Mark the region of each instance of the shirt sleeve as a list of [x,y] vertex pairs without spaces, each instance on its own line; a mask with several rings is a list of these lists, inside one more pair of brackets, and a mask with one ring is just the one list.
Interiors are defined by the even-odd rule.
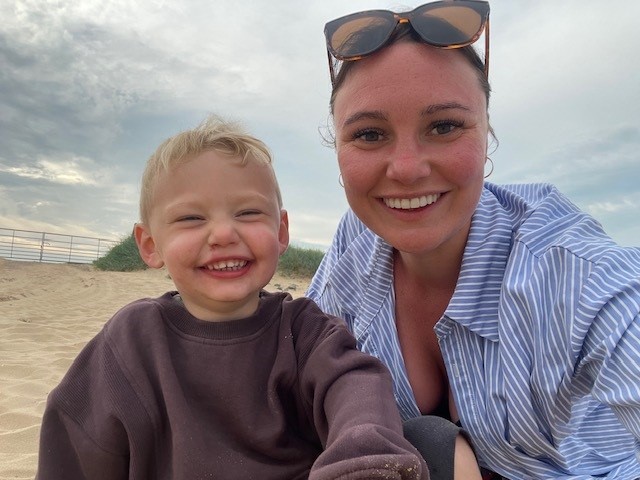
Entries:
[[578,313],[580,320],[587,318],[588,312],[592,312],[592,319],[583,344],[583,356],[579,359],[577,371],[584,373],[585,378],[593,378],[591,393],[594,399],[611,408],[624,427],[632,434],[636,441],[636,455],[640,444],[640,249],[615,248],[607,252],[593,268],[582,290],[582,299]]
[[332,273],[338,262],[343,252],[345,243],[349,241],[346,239],[347,229],[347,217],[343,217],[339,224],[330,247],[324,255],[322,260],[311,281],[306,293],[306,296],[312,299],[320,306],[321,310],[335,316],[340,316],[340,306],[333,300],[327,287]]
[[102,341],[102,335],[98,335],[82,351],[59,385],[49,394],[41,427],[37,479],[42,480],[65,480],[72,479],[111,480],[128,479],[129,461],[127,433],[118,419],[111,405],[108,385],[105,381],[105,365],[109,364],[108,351]]
[[602,363],[602,367],[595,380],[592,391],[593,397],[611,408],[627,430],[632,433],[636,440],[636,449],[637,457],[640,458],[640,314],[637,314],[629,325],[624,325],[619,338],[606,350],[605,357]]
[[[345,260],[354,247],[355,241],[366,229],[352,211],[348,211],[341,220],[338,226],[331,245],[314,275],[305,295],[315,301],[323,312],[340,318],[345,321],[349,329],[353,331],[354,314],[362,297],[358,287],[359,278],[363,273],[359,265],[355,264],[356,259]],[[364,245],[364,251],[357,251],[357,258],[366,258],[368,254],[366,249],[371,247],[366,239],[361,239]]]
[[387,369],[375,358],[357,350],[353,337],[345,328],[340,319],[325,316],[316,308],[305,310],[305,328],[298,332],[297,348],[300,366],[300,386],[302,395],[308,406],[324,450],[312,467],[309,480],[394,478],[399,479],[428,479],[428,471],[423,459],[411,444],[403,437],[401,421],[392,391],[391,378]]

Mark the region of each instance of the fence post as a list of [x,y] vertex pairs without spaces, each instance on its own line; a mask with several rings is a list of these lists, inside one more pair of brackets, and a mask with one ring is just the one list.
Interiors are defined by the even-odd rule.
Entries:
[[42,262],[43,258],[43,253],[45,241],[45,232],[42,232],[41,242],[40,249],[40,253],[39,262]]
[[12,233],[12,239],[10,253],[9,258],[13,258],[13,252],[15,240],[15,230],[13,230]]
[[72,235],[70,238],[69,254],[68,261],[70,264],[71,260],[73,245],[73,241],[74,237]]

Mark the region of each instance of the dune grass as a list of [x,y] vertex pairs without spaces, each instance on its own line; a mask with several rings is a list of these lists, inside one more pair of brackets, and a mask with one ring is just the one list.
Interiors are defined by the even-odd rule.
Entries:
[[[138,251],[133,235],[129,235],[116,245],[104,256],[94,261],[95,267],[101,270],[121,272],[143,270],[148,268],[141,258]],[[313,276],[319,265],[324,255],[321,250],[297,247],[292,245],[287,250],[281,257],[278,266],[278,272],[284,276],[309,277]]]
[[140,256],[138,250],[134,237],[130,234],[108,251],[107,254],[93,262],[96,268],[107,271],[117,271],[122,272],[143,270],[148,268]]
[[312,277],[315,273],[324,256],[324,252],[317,249],[303,248],[291,245],[280,258],[278,266],[278,270],[282,275],[287,276]]

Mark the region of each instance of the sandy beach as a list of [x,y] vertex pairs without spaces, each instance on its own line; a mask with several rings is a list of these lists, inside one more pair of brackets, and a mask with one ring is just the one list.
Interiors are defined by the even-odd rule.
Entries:
[[[49,391],[57,385],[79,351],[99,330],[118,308],[140,297],[154,297],[174,288],[165,270],[150,270],[138,272],[103,272],[86,265],[48,264],[10,261],[0,257],[0,480],[33,479],[36,471],[39,434],[41,418]],[[276,276],[266,289],[270,291],[287,290],[295,297],[303,294],[308,284],[308,279]]]

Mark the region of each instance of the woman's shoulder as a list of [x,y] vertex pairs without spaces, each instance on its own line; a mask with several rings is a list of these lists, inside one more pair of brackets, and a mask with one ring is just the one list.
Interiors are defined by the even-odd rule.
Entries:
[[479,209],[491,203],[489,199],[502,206],[508,212],[525,216],[541,208],[552,205],[559,207],[553,211],[557,214],[579,211],[577,207],[552,184],[546,183],[499,184],[485,182],[484,191],[480,202]]
[[[393,249],[377,235],[365,226],[350,209],[342,218],[337,229],[331,245],[325,255],[320,269],[326,269],[342,271],[347,275],[358,276],[365,274],[374,267],[384,262],[384,258],[390,258]],[[370,259],[376,258],[375,266]]]
[[492,202],[497,202],[512,217],[512,243],[523,251],[540,259],[552,256],[558,260],[570,258],[584,262],[602,265],[624,265],[628,271],[640,272],[640,248],[619,246],[605,231],[599,221],[579,208],[556,187],[548,184],[495,185],[489,184],[486,188],[490,195],[490,200],[484,200],[485,207]]
[[364,249],[373,248],[377,237],[356,215],[350,208],[342,217],[338,225],[334,238],[332,247],[337,248],[341,251],[345,251],[352,247],[355,243],[359,249]]
[[366,292],[373,288],[382,291],[389,291],[392,280],[392,247],[370,230],[349,210],[341,220],[331,245],[316,272],[306,293],[311,298],[319,304],[323,311],[345,318],[359,309]]

